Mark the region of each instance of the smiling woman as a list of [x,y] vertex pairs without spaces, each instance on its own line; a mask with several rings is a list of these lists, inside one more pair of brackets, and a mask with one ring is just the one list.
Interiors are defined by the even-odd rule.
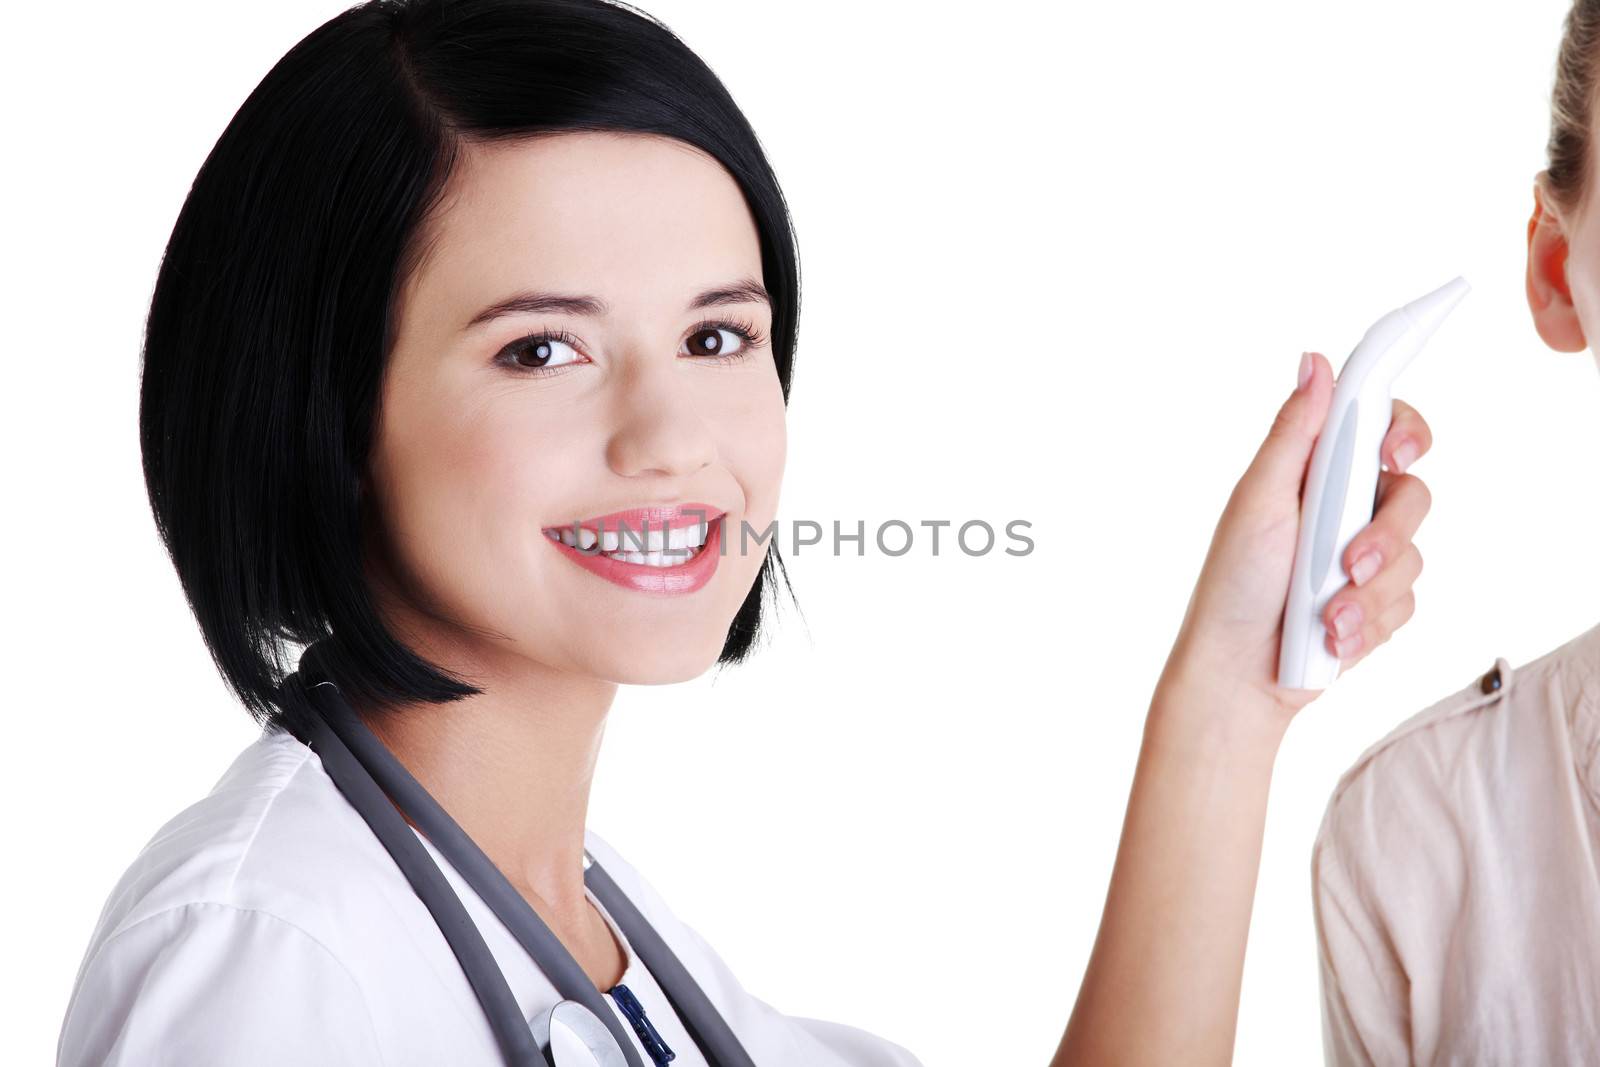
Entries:
[[[239,108],[194,179],[163,256],[147,324],[139,407],[143,471],[156,524],[219,672],[262,729],[211,789],[159,829],[110,893],[79,970],[58,1045],[58,1064],[283,1064],[916,1067],[898,1043],[847,1025],[785,1015],[746,991],[721,958],[586,821],[590,789],[617,686],[683,681],[748,656],[781,566],[771,529],[779,500],[799,306],[799,266],[784,197],[751,127],[713,73],[660,22],[607,0],[371,0],[332,19],[292,47]],[[1055,1064],[1228,1063],[1270,771],[1287,721],[1316,694],[1275,687],[1278,635],[1295,547],[1299,489],[1333,389],[1326,360],[1306,354],[1296,388],[1230,498],[1153,699],[1102,925]],[[1377,550],[1385,564],[1328,601],[1346,661],[1368,654],[1408,619],[1426,491],[1395,457],[1425,452],[1431,435],[1417,412],[1396,402],[1377,514],[1340,564]],[[930,1009],[956,1023],[993,1026],[962,992],[928,977]],[[919,981],[924,960],[880,961],[895,980]]]
[[[627,6],[591,0],[377,0],[342,13],[295,45],[244,102],[201,169],[173,229],[149,312],[140,401],[144,470],[155,519],[221,675],[264,728],[215,788],[155,835],[113,893],[85,957],[60,1040],[61,1063],[540,1063],[560,1044],[556,1002],[597,1013],[628,1063],[915,1063],[899,1046],[846,1026],[782,1016],[744,991],[719,958],[585,822],[590,784],[616,686],[681,681],[750,653],[779,560],[775,543],[728,551],[723,524],[770,525],[785,462],[785,413],[797,333],[799,267],[783,195],[752,131],[717,77],[664,26]],[[372,811],[363,782],[382,778],[390,811]],[[461,939],[461,908],[479,934]],[[394,842],[395,818],[416,840]],[[457,899],[440,903],[440,873]]]
[[[394,344],[388,358],[370,457],[370,575],[386,625],[459,674],[532,680],[576,677],[626,683],[671,683],[696,676],[719,657],[764,559],[759,553],[702,554],[669,568],[646,556],[650,521],[689,525],[691,508],[764,528],[775,516],[785,456],[785,390],[766,338],[775,311],[762,284],[761,237],[738,185],[714,156],[668,137],[635,133],[566,132],[462,146],[441,204],[421,235],[430,252],[398,290]],[[581,555],[548,538],[550,528],[590,525],[629,510],[646,547],[629,556]],[[501,297],[510,281],[528,287],[520,296]],[[678,594],[640,600],[640,591]]]

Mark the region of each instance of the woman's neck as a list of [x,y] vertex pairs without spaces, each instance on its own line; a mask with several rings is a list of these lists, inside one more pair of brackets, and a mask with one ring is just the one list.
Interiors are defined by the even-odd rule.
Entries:
[[484,690],[481,694],[445,704],[423,704],[379,711],[355,708],[362,720],[552,926],[586,927],[592,916],[584,891],[582,856],[589,790],[617,684],[558,671],[520,657],[487,666],[483,659],[419,649],[417,654]]

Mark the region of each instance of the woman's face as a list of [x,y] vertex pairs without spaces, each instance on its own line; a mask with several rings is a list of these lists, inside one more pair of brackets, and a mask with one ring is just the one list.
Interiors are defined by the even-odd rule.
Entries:
[[[765,541],[741,546],[741,523],[763,532],[775,517],[786,448],[785,407],[770,343],[772,313],[764,295],[757,229],[737,184],[716,160],[681,142],[651,135],[582,132],[467,147],[443,205],[430,224],[431,246],[399,295],[396,343],[385,373],[371,465],[379,589],[402,637],[468,644],[483,658],[524,657],[558,669],[622,683],[665,683],[692,678],[713,664],[765,557]],[[721,543],[689,555],[681,531],[654,565],[577,551],[593,531],[622,533],[617,511],[687,507],[672,525],[726,530]],[[653,513],[647,531],[662,535],[661,511]],[[634,515],[626,529],[644,536],[642,516]],[[551,536],[559,528],[578,543],[571,548]]]

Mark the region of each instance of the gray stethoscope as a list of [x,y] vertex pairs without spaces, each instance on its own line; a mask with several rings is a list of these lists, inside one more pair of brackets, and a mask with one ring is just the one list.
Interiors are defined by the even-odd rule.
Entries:
[[[434,918],[465,971],[509,1067],[646,1067],[601,992],[520,893],[354,712],[322,666],[318,642],[305,649],[298,668],[282,685],[286,698],[298,694],[311,712],[297,736],[317,753],[326,772],[385,847]],[[754,1067],[754,1063],[712,1003],[681,962],[600,865],[586,851],[584,878],[667,996],[687,1031],[713,1067]],[[526,1019],[490,950],[446,878],[401,815],[402,810],[451,863],[520,942],[563,999],[530,1022]]]

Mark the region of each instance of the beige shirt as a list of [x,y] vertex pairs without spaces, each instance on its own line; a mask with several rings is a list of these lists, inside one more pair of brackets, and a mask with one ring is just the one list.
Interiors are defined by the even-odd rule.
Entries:
[[1330,801],[1313,853],[1313,888],[1321,973],[1324,1043],[1329,1064],[1409,1064],[1578,1065],[1600,1062],[1600,679],[1600,624],[1515,670],[1502,656],[1486,674],[1410,719],[1367,751],[1341,779]]

